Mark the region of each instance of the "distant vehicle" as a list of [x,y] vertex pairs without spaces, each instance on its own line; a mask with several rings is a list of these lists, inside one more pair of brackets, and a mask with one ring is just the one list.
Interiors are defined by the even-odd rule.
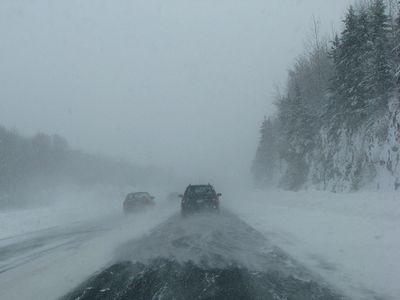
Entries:
[[206,185],[189,185],[186,189],[184,194],[179,196],[182,198],[181,203],[181,212],[183,216],[189,213],[204,211],[210,211],[219,212],[219,198],[222,194],[216,192],[213,186],[209,184]]
[[172,192],[168,194],[167,199],[168,201],[173,202],[177,201],[179,198],[179,193],[177,192]]
[[129,193],[126,197],[123,204],[123,211],[126,213],[130,213],[139,211],[151,206],[155,205],[154,199],[155,197],[151,195],[147,192],[137,192],[133,193]]

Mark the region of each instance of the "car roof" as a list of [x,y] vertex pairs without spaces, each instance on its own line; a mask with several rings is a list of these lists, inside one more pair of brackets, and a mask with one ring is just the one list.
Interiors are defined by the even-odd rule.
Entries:
[[131,193],[130,193],[126,196],[129,197],[136,197],[145,196],[149,196],[151,195],[147,192],[133,192]]
[[210,184],[198,184],[194,185],[190,184],[188,187],[214,187]]

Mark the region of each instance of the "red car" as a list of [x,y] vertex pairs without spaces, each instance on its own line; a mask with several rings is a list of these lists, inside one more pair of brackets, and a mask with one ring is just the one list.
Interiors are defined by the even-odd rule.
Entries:
[[133,193],[129,193],[126,197],[123,204],[123,209],[125,213],[137,212],[138,211],[142,210],[147,207],[153,206],[155,204],[154,199],[155,197],[151,195],[147,192],[137,192]]

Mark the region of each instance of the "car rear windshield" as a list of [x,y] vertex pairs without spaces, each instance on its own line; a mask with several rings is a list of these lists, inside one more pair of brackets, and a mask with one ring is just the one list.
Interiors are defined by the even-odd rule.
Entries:
[[150,195],[146,192],[138,192],[133,195],[137,197],[147,196]]
[[189,186],[186,191],[185,195],[190,197],[193,196],[199,196],[197,195],[206,196],[211,196],[209,197],[215,196],[215,192],[213,188],[210,186]]

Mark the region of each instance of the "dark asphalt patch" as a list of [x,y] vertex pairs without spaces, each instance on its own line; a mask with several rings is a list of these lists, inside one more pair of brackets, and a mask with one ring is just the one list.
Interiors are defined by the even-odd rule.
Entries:
[[261,299],[314,300],[319,299],[330,300],[345,299],[328,288],[313,281],[306,281],[290,276],[284,276],[277,272],[266,273],[253,271],[237,266],[221,269],[217,268],[205,269],[192,262],[180,263],[166,259],[157,259],[146,265],[141,263],[123,262],[115,264],[90,279],[68,295],[64,296],[61,300],[104,300],[113,299],[117,300],[140,299],[174,299],[178,300],[189,299]]

